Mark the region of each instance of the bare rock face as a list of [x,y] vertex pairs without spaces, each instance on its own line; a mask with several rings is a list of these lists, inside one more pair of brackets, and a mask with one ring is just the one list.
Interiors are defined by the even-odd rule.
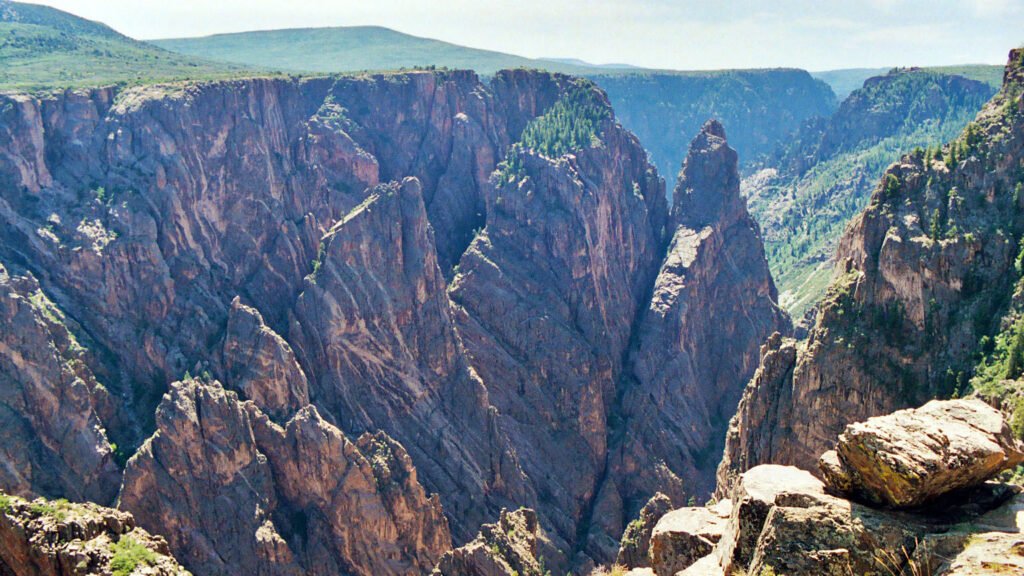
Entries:
[[0,486],[10,493],[24,496],[45,495],[53,497],[61,495],[107,503],[113,501],[119,481],[120,472],[104,429],[103,414],[110,418],[108,394],[88,366],[89,356],[69,327],[73,323],[43,292],[35,278],[29,274],[13,276],[0,264],[0,463]]
[[[589,552],[607,560],[614,557],[624,525],[621,503],[609,503],[609,514],[590,514],[602,490],[609,431],[608,416],[612,414],[633,324],[661,258],[666,211],[664,188],[636,139],[606,117],[598,122],[599,146],[584,147],[553,159],[527,150],[515,150],[506,168],[495,176],[497,185],[488,201],[488,222],[462,258],[449,294],[459,310],[455,318],[472,366],[484,382],[526,474],[549,504],[538,511],[560,549],[574,546],[579,525],[588,525],[591,517],[610,522],[598,529],[600,542]],[[607,100],[590,84],[569,88],[595,108],[608,110]],[[574,465],[551,467],[552,462],[570,462]]]
[[932,401],[921,408],[901,411],[849,425],[839,437],[835,452],[827,452],[818,463],[826,481],[833,489],[879,504],[896,507],[918,506],[954,490],[979,485],[1004,470],[1011,469],[1024,462],[1024,446],[1015,436],[999,411],[979,400]]
[[651,534],[659,520],[672,509],[672,501],[663,493],[658,493],[645,504],[636,520],[630,522],[623,534],[615,564],[627,568],[641,568],[650,566],[649,552],[651,541]]
[[437,497],[428,497],[420,485],[408,454],[386,436],[368,436],[353,444],[338,429],[321,419],[314,406],[301,409],[282,429],[251,403],[244,403],[215,383],[192,381],[175,384],[157,412],[157,431],[128,463],[119,506],[134,513],[141,524],[166,535],[181,561],[196,573],[298,574],[313,568],[356,574],[400,574],[428,570],[452,543]]
[[287,421],[295,412],[309,404],[308,381],[289,344],[280,336],[266,325],[261,314],[254,308],[244,305],[237,296],[232,302],[228,318],[223,353],[224,372],[227,386],[253,402],[269,415],[280,421]]
[[[449,530],[463,544],[503,508],[531,506],[551,536],[551,556],[576,566],[613,559],[626,523],[659,490],[675,500],[710,489],[710,458],[730,407],[713,407],[753,370],[757,344],[780,326],[756,233],[735,190],[735,157],[713,124],[697,141],[682,206],[670,216],[662,183],[639,142],[615,122],[605,95],[588,83],[560,75],[521,71],[498,73],[488,86],[471,73],[445,71],[298,80],[278,78],[64,92],[43,97],[0,96],[0,261],[23,265],[85,351],[79,356],[61,329],[23,330],[48,324],[12,296],[12,328],[0,341],[19,352],[0,354],[0,369],[19,375],[4,382],[1,488],[111,500],[119,483],[107,436],[127,455],[143,444],[124,476],[121,505],[167,537],[173,550],[196,572],[290,573],[320,561],[346,572],[418,570],[434,563]],[[334,498],[302,498],[301,458],[327,468],[374,457],[341,441],[381,432],[403,446],[417,473],[413,482],[397,444],[384,457],[404,499],[361,488],[377,513]],[[324,454],[281,446],[297,417],[298,433],[321,434],[343,448]],[[583,108],[594,138],[550,134],[565,114]],[[373,564],[367,532],[344,530],[336,519],[347,513],[366,520],[388,566]],[[232,394],[206,384],[170,385],[190,374],[223,381]],[[430,492],[438,494],[449,521],[441,527]],[[655,436],[649,423],[664,417],[671,434]],[[360,475],[368,488],[390,475]],[[21,404],[25,391],[40,394],[31,406]],[[24,366],[49,366],[40,378]],[[703,330],[721,325],[721,338]],[[695,353],[702,340],[712,352]]]
[[[657,487],[672,496],[677,505],[685,501],[684,492],[704,501],[712,490],[721,440],[742,393],[742,384],[753,375],[758,361],[758,348],[773,332],[789,333],[790,320],[776,304],[777,294],[764,253],[759,231],[740,195],[736,153],[728,146],[722,125],[710,120],[692,143],[676,187],[672,220],[675,226],[667,254],[654,285],[653,294],[640,319],[629,361],[632,372],[624,392],[625,437],[613,460],[623,499],[629,501]],[[664,478],[670,471],[676,482]]]
[[887,171],[874,194],[870,205],[850,226],[839,246],[836,276],[818,312],[816,321],[791,370],[779,370],[771,390],[751,390],[729,437],[720,478],[729,479],[745,468],[768,462],[791,464],[810,470],[847,424],[951,395],[966,386],[980,337],[994,333],[1015,282],[1014,260],[1022,227],[1020,196],[1013,193],[1019,179],[1018,166],[1024,153],[1020,92],[1024,80],[1020,50],[1011,53],[1002,91],[987,105],[959,139],[936,154],[920,152],[906,156]]
[[296,304],[291,337],[314,382],[312,398],[342,429],[362,432],[383,430],[406,446],[420,464],[430,490],[455,496],[448,511],[463,529],[481,524],[488,516],[484,493],[492,487],[526,498],[521,471],[494,428],[486,390],[467,366],[451,316],[445,281],[435,257],[433,234],[423,202],[420,182],[409,178],[400,184],[381,185],[324,237],[322,253]]
[[109,574],[115,570],[157,576],[191,576],[171,557],[166,540],[135,526],[134,518],[130,514],[92,504],[72,504],[65,500],[49,501],[41,498],[31,502],[0,493],[0,573],[21,576],[82,576],[96,574]]
[[539,526],[536,514],[530,509],[521,509],[511,513],[503,510],[497,523],[483,525],[478,536],[464,546],[444,554],[433,572],[433,576],[546,576],[542,563],[538,561],[538,536]]
[[678,509],[668,513],[656,525],[651,535],[650,562],[657,576],[672,576],[689,567],[703,557],[710,554],[723,535],[727,522],[731,515],[731,501],[724,500],[711,507],[693,507]]

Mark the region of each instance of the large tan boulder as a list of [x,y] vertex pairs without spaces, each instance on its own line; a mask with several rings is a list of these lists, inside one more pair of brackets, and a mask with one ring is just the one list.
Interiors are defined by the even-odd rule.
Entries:
[[732,510],[731,502],[726,500],[710,507],[691,507],[678,509],[668,513],[660,519],[651,534],[650,555],[651,566],[657,576],[671,576],[687,568],[703,557],[709,555],[722,537]]
[[912,507],[921,505],[951,491],[981,484],[1002,471],[1024,462],[1024,446],[1017,440],[1000,412],[979,400],[931,401],[921,408],[905,410],[849,425],[839,438],[835,451],[826,452],[818,462],[828,487],[871,503],[895,507]]
[[746,567],[753,558],[764,523],[779,497],[786,494],[803,494],[824,495],[824,485],[809,473],[790,466],[760,465],[740,475],[732,491],[732,509],[726,530],[715,552],[723,569],[728,572],[735,567]]

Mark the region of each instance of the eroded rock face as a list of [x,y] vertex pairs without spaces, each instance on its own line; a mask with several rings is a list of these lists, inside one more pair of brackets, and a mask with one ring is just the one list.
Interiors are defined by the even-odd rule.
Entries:
[[483,525],[478,536],[464,546],[444,554],[433,572],[433,576],[544,576],[543,564],[538,560],[538,536],[539,526],[536,514],[530,509],[521,509],[511,513],[503,510],[497,523]]
[[[424,490],[438,494],[457,542],[465,542],[504,507],[533,506],[567,565],[611,561],[626,523],[659,490],[676,500],[709,488],[708,459],[723,421],[710,399],[754,366],[748,357],[773,324],[770,281],[761,277],[763,259],[735,188],[735,158],[715,127],[701,137],[691,179],[694,202],[671,218],[661,181],[637,139],[616,124],[605,96],[588,83],[555,74],[500,72],[487,87],[471,72],[435,72],[301,80],[269,79],[69,92],[41,98],[0,95],[0,261],[18,262],[39,279],[40,290],[76,324],[69,330],[89,352],[80,362],[110,390],[108,404],[82,368],[71,371],[92,390],[92,414],[84,396],[74,403],[71,432],[39,454],[24,449],[31,434],[11,435],[12,488],[41,491],[43,461],[80,436],[90,440],[63,463],[74,470],[56,483],[58,495],[81,485],[110,500],[118,483],[101,430],[128,454],[149,439],[125,475],[121,502],[149,526],[159,526],[185,563],[213,573],[241,568],[284,574],[321,560],[350,571],[370,555],[357,536],[304,516],[312,504],[291,493],[281,478],[309,452],[273,448],[292,420],[302,415],[311,431],[333,429],[348,439],[382,431],[406,448]],[[581,89],[599,118],[596,138],[555,159],[514,146],[530,122]],[[411,487],[400,488],[415,519],[396,512],[366,523],[389,534],[379,546],[394,565],[422,567],[448,529],[427,531],[438,511]],[[694,355],[705,321],[727,328],[719,356],[686,360],[661,376],[655,369],[667,351]],[[152,422],[165,390],[188,374],[222,381],[255,407],[222,392],[173,390]],[[341,548],[302,549],[307,529],[332,534]],[[522,163],[515,178],[490,179],[500,159]],[[57,368],[70,356],[48,352],[45,334],[30,344]],[[668,415],[672,437],[654,437],[644,422]],[[671,399],[696,391],[692,410]],[[315,514],[339,513],[322,499]],[[220,527],[225,509],[238,516]],[[672,236],[680,239],[664,264]]]
[[673,576],[678,572],[686,569],[705,556],[709,556],[725,531],[727,522],[731,515],[731,501],[724,500],[711,507],[693,507],[678,509],[668,513],[659,520],[651,535],[650,562],[657,576]]
[[828,485],[834,489],[875,503],[896,507],[918,506],[954,490],[979,485],[1004,470],[1011,469],[1024,462],[1024,446],[1015,436],[999,411],[979,400],[932,401],[918,409],[905,410],[850,425],[840,437],[835,449],[822,456],[819,465]]
[[757,349],[774,332],[789,333],[790,320],[776,305],[777,293],[767,264],[758,228],[740,195],[736,153],[728,146],[722,126],[711,120],[692,143],[676,187],[672,217],[674,231],[651,296],[635,333],[637,344],[630,354],[631,377],[624,386],[625,438],[612,457],[622,499],[630,501],[658,486],[682,505],[686,493],[704,502],[712,490],[721,440],[742,393],[742,383],[752,376],[759,360]]
[[627,525],[620,542],[620,548],[614,564],[627,568],[641,568],[650,566],[649,552],[651,541],[651,534],[659,520],[667,513],[672,510],[672,502],[665,494],[658,493],[648,501],[641,510],[638,518]]
[[[599,491],[608,449],[608,416],[612,414],[633,324],[661,258],[666,211],[664,187],[635,138],[606,118],[600,125],[601,146],[589,147],[553,159],[527,151],[516,152],[523,171],[498,176],[497,186],[488,201],[488,222],[461,260],[449,294],[459,310],[455,318],[473,368],[484,381],[525,471],[550,504],[538,512],[553,529],[552,538],[567,543],[575,541],[578,525],[587,523]],[[620,503],[609,506],[610,515],[593,515],[594,519],[610,520],[592,554],[609,559],[614,557],[624,525]],[[576,87],[598,106],[608,107],[603,95],[591,86]],[[552,468],[551,462],[570,462],[574,465]]]
[[870,206],[852,223],[840,244],[835,281],[820,306],[817,320],[791,371],[781,370],[773,382],[774,391],[748,390],[748,403],[738,416],[728,442],[720,478],[728,478],[747,467],[770,461],[810,469],[847,424],[949,395],[966,384],[980,337],[995,332],[1014,283],[1015,240],[1023,227],[1016,188],[1019,162],[1024,155],[1020,89],[1024,82],[1020,51],[1012,51],[1002,91],[981,111],[971,129],[937,155],[922,152],[906,156],[888,170],[874,194]]
[[227,386],[253,402],[269,415],[280,421],[286,421],[296,412],[309,404],[308,380],[289,344],[280,336],[266,325],[257,309],[244,305],[237,296],[232,302],[228,317],[223,353],[224,372]]
[[46,296],[33,275],[12,275],[0,264],[0,463],[0,484],[6,492],[22,496],[47,495],[53,497],[63,496],[106,503],[112,502],[117,490],[120,472],[104,429],[103,415],[111,419],[110,398],[89,367],[90,357],[71,329],[74,323]]
[[21,576],[83,576],[91,574],[110,574],[115,568],[131,570],[155,576],[191,576],[171,557],[166,540],[135,526],[134,518],[130,514],[92,504],[73,504],[66,501],[48,501],[41,498],[31,502],[0,493],[0,573]]
[[242,401],[216,384],[192,381],[175,384],[157,412],[157,431],[128,463],[119,506],[134,513],[142,525],[166,534],[183,563],[197,573],[299,574],[311,569],[358,574],[406,574],[429,570],[452,541],[437,496],[428,498],[404,449],[384,435],[366,436],[354,444],[334,426],[324,421],[312,405],[299,411],[283,428],[273,423],[255,404]]

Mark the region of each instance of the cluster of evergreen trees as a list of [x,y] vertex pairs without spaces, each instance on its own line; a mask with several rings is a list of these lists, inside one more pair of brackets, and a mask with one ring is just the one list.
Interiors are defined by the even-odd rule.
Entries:
[[609,107],[599,99],[599,93],[592,83],[580,79],[543,115],[530,122],[522,134],[521,142],[524,147],[546,156],[554,158],[600,144],[599,136],[601,123],[610,117]]

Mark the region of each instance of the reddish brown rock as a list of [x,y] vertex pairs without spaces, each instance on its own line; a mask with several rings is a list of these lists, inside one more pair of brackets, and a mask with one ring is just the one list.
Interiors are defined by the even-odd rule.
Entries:
[[[636,139],[607,118],[597,127],[601,145],[576,150],[555,159],[534,152],[516,150],[512,164],[522,164],[522,171],[507,170],[496,177],[496,187],[488,201],[488,223],[463,256],[449,294],[459,310],[455,318],[473,367],[486,384],[492,402],[501,413],[501,422],[538,494],[545,494],[549,504],[537,511],[560,549],[572,548],[580,526],[600,521],[594,545],[586,545],[587,553],[609,560],[614,557],[625,522],[621,502],[615,502],[617,491],[610,485],[600,499],[609,433],[608,417],[615,409],[617,390],[634,323],[661,259],[666,212],[664,188]],[[588,83],[569,88],[597,107],[607,109],[605,97]],[[605,513],[591,514],[606,499]],[[552,467],[551,462],[570,462],[574,465]]]
[[73,504],[64,500],[54,501],[39,499],[30,502],[0,493],[0,573],[21,576],[83,576],[97,574],[110,574],[115,568],[155,576],[191,576],[171,557],[166,540],[137,527],[131,514],[91,504]]
[[237,391],[246,399],[251,400],[265,412],[277,420],[286,422],[295,412],[309,404],[308,381],[291,348],[285,340],[267,326],[257,310],[245,305],[236,297],[232,302],[228,318],[223,354],[224,372],[227,386]]
[[416,471],[404,450],[385,436],[366,436],[354,445],[340,430],[322,420],[314,407],[304,408],[281,429],[251,403],[244,403],[215,383],[192,381],[175,384],[157,412],[157,431],[128,464],[119,505],[137,517],[140,525],[166,534],[177,557],[189,568],[199,574],[235,573],[300,574],[315,567],[355,574],[404,574],[428,570],[452,543],[437,497],[428,497],[417,481]]
[[908,155],[890,167],[876,189],[868,208],[850,225],[838,248],[836,277],[819,309],[816,322],[790,370],[770,370],[778,376],[770,384],[774,391],[749,389],[746,405],[733,424],[719,477],[728,479],[747,467],[770,461],[814,470],[819,455],[828,449],[847,424],[965,391],[981,336],[996,332],[1017,278],[1013,263],[1019,250],[1015,240],[1024,228],[1016,187],[1024,151],[1020,95],[1024,74],[1020,50],[1013,51],[1006,69],[1003,89],[983,110],[961,138],[941,150],[937,158],[923,152]]
[[12,275],[0,264],[0,486],[9,493],[29,497],[37,495],[60,496],[110,503],[116,494],[120,474],[100,414],[109,414],[110,401],[107,391],[97,380],[88,364],[92,359],[71,330],[79,328],[45,294],[32,275]]

